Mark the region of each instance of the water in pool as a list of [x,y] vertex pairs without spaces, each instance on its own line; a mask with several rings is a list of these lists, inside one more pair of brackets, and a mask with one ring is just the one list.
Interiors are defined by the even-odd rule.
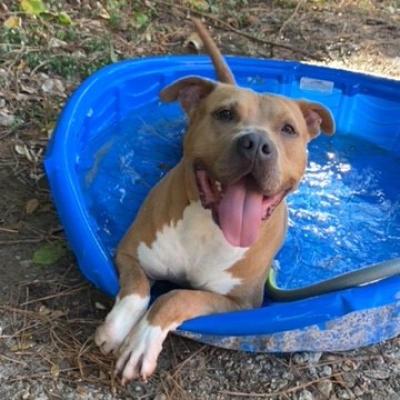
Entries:
[[[289,210],[289,231],[284,245],[278,256],[279,263],[278,284],[285,288],[296,288],[320,281],[373,263],[400,256],[400,158],[367,142],[350,135],[338,133],[330,139],[321,135],[309,145],[309,163],[305,177],[298,191],[288,198]],[[106,132],[88,145],[79,164],[82,185],[88,205],[93,217],[93,224],[106,247],[106,251],[113,253],[116,245],[132,221],[142,201],[150,189],[181,157],[181,140],[186,126],[178,105],[155,105],[139,112],[119,125],[112,128],[113,133]]]

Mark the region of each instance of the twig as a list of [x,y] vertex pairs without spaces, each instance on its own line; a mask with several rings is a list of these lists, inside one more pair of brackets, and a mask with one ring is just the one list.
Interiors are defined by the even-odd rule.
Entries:
[[20,361],[19,360],[8,357],[2,354],[0,354],[0,358],[7,361],[15,363],[22,365],[24,366],[22,367],[26,367],[29,365],[26,362]]
[[18,230],[8,228],[4,228],[0,227],[0,231],[2,232],[11,233],[19,233]]
[[[262,44],[273,47],[278,47],[286,49],[291,51],[295,53],[301,54],[315,60],[322,61],[322,59],[320,56],[311,53],[306,50],[297,48],[290,45],[279,43],[269,40],[262,39],[258,37],[248,33],[242,31],[231,26],[230,24],[211,14],[176,4],[171,4],[164,0],[153,0],[157,3],[162,4],[169,7],[173,6],[174,7],[185,11],[189,11],[193,13],[207,18],[216,22],[226,30],[230,31]],[[166,9],[166,11],[171,13],[170,9]]]
[[305,1],[306,0],[298,0],[297,4],[293,12],[289,17],[282,25],[278,33],[280,37],[282,34],[288,24],[292,21],[294,17],[297,13]]
[[175,377],[182,368],[191,360],[199,354],[205,349],[209,346],[205,345],[203,345],[203,346],[194,352],[188,357],[179,364],[174,367],[174,370],[172,374],[172,377]]
[[46,241],[46,238],[26,238],[28,239],[9,240],[2,240],[0,241],[0,245],[10,245],[26,243],[39,243],[43,241]]
[[21,306],[25,306],[31,304],[59,297],[68,296],[72,294],[80,291],[88,287],[88,285],[86,284],[81,284],[77,286],[77,287],[66,290],[67,291],[57,293],[43,297],[40,298],[27,301],[21,304]]

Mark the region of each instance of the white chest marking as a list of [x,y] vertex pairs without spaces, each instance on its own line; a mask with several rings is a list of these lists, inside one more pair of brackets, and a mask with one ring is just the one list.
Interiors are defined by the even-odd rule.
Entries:
[[149,246],[142,242],[138,248],[138,257],[142,266],[150,278],[157,280],[164,279],[179,283],[189,283],[193,288],[205,289],[226,295],[234,287],[240,284],[241,280],[234,277],[226,270],[243,257],[247,249],[233,246],[227,242],[221,230],[213,221],[210,210],[205,210],[199,202],[194,202],[185,208],[182,219],[175,224],[166,225],[157,233],[155,241]]

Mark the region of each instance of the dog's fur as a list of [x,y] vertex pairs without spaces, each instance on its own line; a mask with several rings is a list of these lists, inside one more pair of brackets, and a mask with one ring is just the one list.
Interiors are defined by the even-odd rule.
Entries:
[[[193,76],[184,78],[165,88],[161,93],[161,99],[166,102],[179,101],[190,119],[183,145],[183,158],[150,193],[132,225],[119,245],[116,262],[120,276],[120,291],[115,304],[102,326],[97,329],[95,341],[104,353],[115,351],[118,355],[116,370],[122,377],[122,384],[139,377],[145,380],[153,373],[166,335],[186,320],[202,315],[261,306],[264,286],[268,269],[284,238],[287,225],[287,210],[284,197],[295,189],[303,176],[307,160],[307,143],[318,135],[321,129],[328,134],[333,134],[334,124],[330,112],[320,105],[271,95],[262,95],[236,86],[234,78],[214,43],[200,22],[194,22],[214,63],[220,83]],[[175,290],[159,297],[148,310],[150,281],[159,279],[171,281],[193,289]]]

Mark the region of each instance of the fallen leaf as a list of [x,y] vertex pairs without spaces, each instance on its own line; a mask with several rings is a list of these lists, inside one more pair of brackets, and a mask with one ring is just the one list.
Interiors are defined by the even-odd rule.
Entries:
[[15,16],[10,16],[5,20],[3,24],[5,28],[12,29],[17,29],[21,28],[22,24],[22,20],[21,17]]
[[24,338],[22,338],[18,343],[10,347],[10,351],[15,352],[27,350],[33,347],[36,344],[32,340]]
[[15,148],[16,153],[23,156],[32,162],[33,161],[33,157],[32,154],[26,145],[22,145],[16,144],[14,148]]
[[194,51],[198,53],[203,47],[203,43],[197,32],[192,32],[184,43],[184,47],[186,47],[193,51]]
[[102,18],[108,20],[110,19],[110,15],[106,8],[103,7],[100,3],[101,2],[97,2],[98,15]]
[[67,315],[67,313],[66,311],[58,310],[54,310],[50,309],[44,305],[41,305],[38,311],[41,316],[46,316],[55,319],[59,318],[63,316]]
[[39,314],[45,316],[50,314],[51,313],[51,309],[50,309],[44,305],[41,305],[38,310]]
[[60,373],[60,369],[59,365],[55,364],[53,364],[50,370],[51,375],[55,380],[58,379]]
[[58,310],[53,310],[50,315],[53,319],[56,319],[61,317],[67,315],[67,312],[66,311]]
[[20,2],[20,6],[23,11],[30,15],[34,15],[36,16],[47,11],[47,10],[42,1],[43,0],[21,0]]
[[33,198],[29,200],[28,200],[25,206],[25,211],[28,215],[32,214],[36,211],[39,206],[39,202],[38,199],[34,198]]
[[58,261],[61,257],[65,254],[66,250],[63,244],[59,242],[54,242],[52,243],[48,243],[42,246],[34,252],[32,260],[35,264],[44,265],[51,265]]
[[24,83],[20,83],[20,87],[21,91],[29,94],[33,94],[37,93],[37,89],[26,85]]
[[70,16],[64,11],[61,11],[58,15],[58,20],[62,25],[66,25],[67,26],[72,24],[72,20]]

